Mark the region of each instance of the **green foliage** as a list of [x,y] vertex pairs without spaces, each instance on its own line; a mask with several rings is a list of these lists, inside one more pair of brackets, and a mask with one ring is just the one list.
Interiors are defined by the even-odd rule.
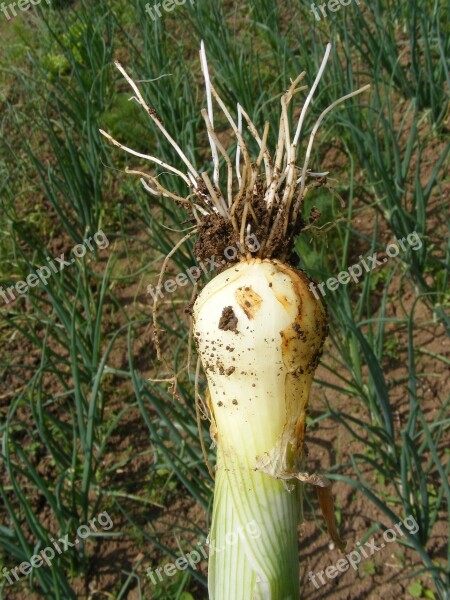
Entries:
[[372,576],[376,574],[376,568],[374,563],[370,561],[366,562],[364,562],[361,567],[362,572],[366,575],[370,575]]

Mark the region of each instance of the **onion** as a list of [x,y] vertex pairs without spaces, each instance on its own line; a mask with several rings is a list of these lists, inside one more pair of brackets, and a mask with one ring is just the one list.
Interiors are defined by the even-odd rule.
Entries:
[[[320,357],[327,330],[326,313],[321,301],[315,299],[308,287],[309,281],[305,275],[275,260],[250,259],[222,272],[204,288],[194,305],[194,336],[208,379],[213,436],[218,448],[216,475],[216,488],[211,535],[216,546],[226,551],[212,555],[209,570],[210,598],[277,598],[299,598],[297,535],[299,516],[299,482],[287,484],[300,472],[308,396],[314,372]],[[256,521],[260,537],[244,536],[236,548],[226,545],[228,531],[245,531],[248,522]],[[230,574],[241,572],[246,576],[230,578]]]
[[[305,88],[298,85],[306,73],[299,74],[282,97],[278,142],[272,156],[267,147],[269,128],[268,121],[261,136],[242,105],[237,105],[237,124],[224,104],[210,80],[203,43],[200,56],[206,89],[207,110],[202,111],[211,147],[212,178],[205,172],[199,173],[164,126],[155,109],[147,105],[136,85],[117,62],[117,67],[133,89],[134,95],[185,165],[186,173],[153,156],[139,153],[124,146],[102,130],[103,135],[117,146],[134,155],[145,159],[182,178],[190,192],[184,198],[163,187],[157,176],[137,171],[146,190],[153,195],[162,195],[186,206],[196,224],[166,257],[160,275],[159,286],[168,260],[184,241],[198,234],[195,250],[200,260],[224,255],[225,247],[239,248],[234,263],[207,284],[196,300],[193,309],[193,334],[208,383],[207,405],[202,407],[211,420],[211,437],[217,448],[217,458],[212,525],[210,535],[211,549],[209,564],[209,595],[213,600],[297,600],[299,596],[299,577],[297,527],[301,514],[302,483],[315,484],[320,505],[331,537],[339,548],[345,547],[335,527],[333,500],[326,477],[305,472],[303,452],[307,404],[314,373],[319,361],[327,331],[327,318],[322,299],[312,295],[309,276],[289,265],[289,259],[295,237],[304,227],[300,212],[308,188],[324,184],[327,173],[312,172],[308,169],[313,142],[319,126],[326,114],[341,102],[365,90],[367,86],[346,95],[323,111],[311,131],[301,168],[297,168],[297,152],[306,113],[324,71],[331,49],[329,44],[315,80],[306,98],[295,130],[291,131],[288,108],[294,96]],[[235,165],[214,130],[213,99],[221,109],[236,140]],[[259,154],[251,158],[243,132],[243,123],[259,148]],[[153,312],[157,351],[160,355],[155,297]],[[253,249],[245,248],[245,241],[253,236],[260,243]],[[196,385],[197,417],[199,421],[201,399]],[[256,523],[257,537],[247,525]],[[220,175],[221,165],[226,167],[225,178]],[[229,544],[229,535],[235,535],[235,543]]]

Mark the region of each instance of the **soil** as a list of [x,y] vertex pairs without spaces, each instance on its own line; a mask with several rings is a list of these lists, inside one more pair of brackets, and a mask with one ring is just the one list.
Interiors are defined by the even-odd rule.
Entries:
[[237,333],[237,325],[238,321],[232,307],[228,306],[223,309],[221,317],[219,323],[218,328],[224,331],[232,331]]
[[[268,209],[264,198],[265,190],[261,181],[257,180],[254,192],[248,203],[247,225],[251,227],[251,234],[257,238],[259,247],[257,251],[253,253],[251,246],[241,249],[239,230],[235,230],[231,222],[218,214],[205,215],[198,226],[198,237],[194,249],[196,255],[199,261],[205,260],[213,256],[218,257],[228,256],[225,252],[227,248],[234,248],[238,250],[234,259],[228,259],[224,265],[219,268],[219,272],[235,262],[244,259],[250,250],[250,254],[263,258],[273,258],[283,260],[289,264],[294,238],[305,227],[301,214],[295,219],[289,219],[286,232],[284,234],[285,218],[276,221],[277,207],[276,202],[272,211]],[[242,222],[245,203],[242,198],[231,209],[231,214],[234,214],[238,225]],[[273,231],[272,242],[269,248],[259,244],[259,240],[266,240],[269,232]],[[316,208],[311,217],[311,223],[317,219],[319,214]],[[282,196],[283,190],[278,193]]]
[[[299,529],[299,554],[303,599],[352,600],[386,598],[412,598],[406,590],[412,581],[419,579],[426,585],[428,581],[417,574],[422,566],[416,554],[395,541],[362,561],[357,570],[351,569],[331,579],[325,578],[325,584],[316,576],[317,589],[308,574],[316,574],[337,563],[342,555],[331,543],[321,516],[313,487],[307,486],[309,502],[305,504],[304,520]],[[80,599],[101,598],[115,586],[123,571],[130,572],[136,568],[145,597],[152,598],[151,586],[144,570],[163,561],[162,553],[144,539],[137,545],[129,524],[119,512],[110,513],[120,537],[94,541],[90,546],[91,563],[86,586],[81,578],[73,584]],[[151,461],[148,431],[138,408],[126,412],[108,446],[104,467],[124,461],[124,466],[112,474],[116,489],[141,497],[148,481],[148,471]],[[428,419],[432,420],[443,403],[445,392],[450,389],[450,370],[432,356],[436,353],[450,357],[450,343],[443,328],[435,323],[427,306],[420,302],[415,309],[415,343],[423,349],[419,382],[426,389],[423,406]],[[172,494],[143,506],[129,501],[135,522],[144,530],[155,531],[178,553],[173,532],[185,528],[186,522],[195,522],[200,528],[207,529],[207,514],[178,487]],[[336,425],[334,419],[321,420],[320,427],[306,430],[307,470],[324,472],[336,463],[345,463],[350,453],[364,452],[364,445],[354,440],[344,427]],[[342,519],[340,532],[347,544],[346,553],[351,552],[377,522],[388,524],[383,514],[361,494],[345,483],[333,483],[333,494]],[[398,341],[398,357],[386,357],[384,369],[390,388],[390,396],[398,424],[402,425],[407,417],[407,388],[401,383],[407,373],[407,332],[393,324],[390,328],[391,335]],[[11,390],[0,395],[0,410],[5,416],[10,400],[20,390],[22,378],[32,374],[40,357],[27,339],[17,335],[7,343],[10,356],[27,357],[28,373],[11,370],[5,374],[4,384]],[[310,411],[312,418],[325,410],[325,396],[336,409],[345,404],[345,412],[368,422],[368,417],[358,401],[325,392],[323,387],[315,384],[310,403]],[[389,306],[388,316],[397,317],[408,315],[415,297],[412,285],[398,275],[391,283],[392,300]],[[155,352],[150,333],[144,329],[136,337],[140,342],[134,349],[136,361],[148,376],[154,374],[149,359]],[[132,390],[120,380],[110,379],[111,394],[105,408],[108,413],[117,414],[132,396]],[[435,560],[444,562],[446,547],[446,515],[442,514],[433,529],[428,549]],[[126,286],[118,292],[128,310],[141,306],[144,311],[151,312],[147,296],[139,295],[131,305],[135,293]],[[54,531],[58,531],[58,524],[51,521],[51,511],[43,498],[35,497],[35,509],[42,524]],[[127,346],[119,341],[111,356],[111,364],[120,368],[128,363]],[[320,364],[315,379],[332,385],[340,382]],[[43,456],[37,456],[42,475],[51,476],[51,466]],[[199,584],[194,584],[191,591],[195,599],[206,600],[207,596]],[[60,391],[58,381],[48,378],[47,391],[50,396]],[[22,599],[22,592],[16,588],[4,593],[5,600]],[[328,364],[333,361],[333,350],[327,341],[323,361]],[[21,409],[16,417],[25,423],[31,417],[26,409]],[[223,327],[233,327],[233,315],[225,313]],[[378,546],[382,540],[382,531],[370,535]],[[206,560],[198,566],[199,573],[206,577]],[[126,594],[129,600],[138,599],[137,589]],[[384,485],[367,475],[368,481],[378,488]],[[349,467],[339,472],[353,478],[353,470]],[[191,535],[184,537],[185,541],[192,537],[192,548],[200,539]],[[38,596],[26,593],[28,600],[37,600]],[[402,293],[402,305],[396,301],[398,293]],[[61,248],[61,240],[55,240],[56,247]],[[26,434],[23,439],[24,445],[28,444]]]

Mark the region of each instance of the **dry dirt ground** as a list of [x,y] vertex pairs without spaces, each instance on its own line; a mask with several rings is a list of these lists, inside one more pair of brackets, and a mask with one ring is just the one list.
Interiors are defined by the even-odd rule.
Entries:
[[[308,577],[309,572],[317,573],[336,563],[342,555],[331,544],[322,522],[313,490],[308,489],[314,512],[306,505],[304,522],[299,526],[299,553],[303,598],[313,600],[321,598],[353,600],[383,598],[411,598],[406,589],[422,566],[417,556],[395,541],[362,561],[357,571],[350,569],[322,585],[317,577],[318,589]],[[82,580],[75,583],[79,598],[106,598],[123,570],[129,572],[141,560],[138,571],[145,598],[152,598],[151,588],[144,572],[146,567],[159,564],[162,557],[158,550],[128,535],[129,525],[119,514],[113,514],[114,531],[123,531],[123,536],[113,540],[103,540],[92,545],[92,557],[87,590]],[[126,460],[127,466],[114,472],[114,482],[116,489],[122,482],[128,493],[140,496],[147,479],[152,456],[145,453],[149,446],[149,433],[137,408],[128,412],[110,442],[104,466]],[[153,529],[161,532],[161,539],[176,550],[177,546],[173,532],[188,521],[197,523],[206,529],[207,515],[190,499],[181,487],[177,492],[155,504],[151,511],[136,504],[133,508],[136,520],[145,529],[151,520]],[[350,453],[364,452],[364,444],[353,440],[348,432],[331,420],[322,420],[319,426],[307,432],[308,470],[326,470],[328,465],[345,463]],[[362,495],[343,483],[335,483],[333,489],[341,520],[341,532],[347,543],[347,552],[354,550],[357,542],[366,536],[374,522],[387,523],[380,511]],[[398,383],[406,374],[406,330],[392,327],[391,335],[395,337],[400,353],[396,359],[388,358],[384,367],[387,381],[391,383],[390,398],[398,424],[402,424],[407,417],[406,384]],[[428,419],[432,421],[450,386],[448,368],[424,352],[418,370],[425,375],[420,381],[425,386],[424,406]],[[428,352],[449,356],[450,343],[442,327],[433,323],[429,309],[421,303],[415,313],[416,324],[415,343]],[[391,316],[404,316],[410,308],[414,297],[411,285],[399,279],[392,281],[392,300],[387,313]],[[149,357],[155,354],[151,331],[146,327],[139,336],[133,352],[138,365],[144,375],[155,376],[149,367]],[[119,380],[109,381],[110,393],[105,410],[115,415],[132,396],[131,388]],[[39,354],[23,339],[16,335],[10,337],[7,349],[10,356],[28,356],[27,363],[31,373],[39,361]],[[429,543],[429,550],[433,559],[445,561],[446,547],[446,515],[442,514]],[[150,312],[148,296],[142,294],[134,301],[134,290],[129,287],[118,292],[128,313]],[[326,390],[326,398],[335,407],[345,406],[345,412],[367,421],[363,407],[356,401]],[[119,368],[128,363],[126,341],[119,340],[109,363]],[[311,415],[315,416],[324,410],[324,391],[315,385],[310,403]],[[36,510],[42,523],[52,528],[51,511],[44,500],[36,497]],[[317,379],[337,383],[329,371],[320,366],[317,372]],[[10,389],[20,388],[21,382],[12,374],[5,374]],[[6,412],[10,400],[9,393],[0,396],[1,412]],[[36,457],[41,463],[42,474],[50,475],[51,469],[44,457]],[[193,585],[192,594],[198,600],[208,597],[200,587]],[[5,600],[21,598],[23,592],[13,589],[4,595]],[[328,343],[323,358],[329,364],[333,362],[332,349]],[[383,486],[369,471],[366,478],[380,491]],[[377,531],[370,537],[377,545],[382,539],[382,531]],[[47,386],[48,394],[58,391],[49,379]],[[126,595],[129,600],[138,599],[137,590]],[[340,472],[354,479],[351,467]],[[402,285],[402,306],[397,300],[400,285]],[[206,560],[198,567],[206,576]],[[18,416],[25,420],[31,416],[24,411]],[[26,594],[29,600],[38,599],[34,594]],[[130,460],[130,447],[137,457]],[[193,547],[200,540],[191,538]],[[421,579],[427,587],[432,587],[431,583]],[[59,251],[62,244],[55,241]],[[31,440],[23,439],[24,446]],[[137,483],[130,487],[130,480]]]

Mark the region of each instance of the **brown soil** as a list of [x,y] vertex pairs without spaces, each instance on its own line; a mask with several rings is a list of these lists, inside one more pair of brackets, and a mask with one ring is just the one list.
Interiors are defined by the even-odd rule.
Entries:
[[[198,227],[199,232],[194,251],[199,260],[205,260],[212,256],[219,257],[227,256],[225,250],[230,247],[237,250],[236,257],[228,260],[222,269],[245,258],[250,249],[250,253],[261,258],[275,258],[289,262],[294,239],[305,226],[301,215],[295,220],[290,220],[284,233],[285,222],[287,217],[280,219],[276,225],[277,207],[276,202],[273,210],[269,211],[264,200],[265,189],[262,180],[257,180],[252,197],[248,201],[248,211],[247,224],[251,224],[251,232],[258,240],[266,240],[269,232],[274,229],[273,239],[270,248],[262,247],[254,254],[251,248],[241,246],[239,232],[233,227],[232,222],[217,214],[211,214],[203,217]],[[239,225],[242,221],[245,203],[243,197],[231,211]],[[311,218],[313,222],[317,217],[318,213],[316,211]]]
[[[309,572],[319,573],[337,562],[342,555],[332,546],[320,515],[314,491],[309,487],[312,508],[305,509],[305,519],[299,530],[299,555],[304,599],[354,600],[384,598],[411,598],[406,590],[411,581],[419,580],[432,589],[431,581],[417,574],[422,566],[416,555],[396,541],[361,562],[357,571],[350,569],[316,588],[308,576]],[[144,569],[166,562],[163,555],[152,543],[144,539],[137,545],[133,528],[119,511],[110,514],[119,537],[93,541],[88,552],[91,558],[86,587],[81,576],[74,584],[78,598],[87,600],[104,598],[125,572],[131,572],[134,566],[146,598],[152,599],[152,588]],[[148,484],[148,474],[151,461],[148,430],[138,409],[134,408],[126,413],[108,446],[103,467],[124,462],[110,477],[115,489],[124,493],[142,496]],[[444,400],[444,395],[450,388],[450,372],[442,362],[433,357],[432,352],[450,357],[450,343],[441,327],[433,323],[432,315],[424,303],[418,303],[415,313],[415,344],[423,351],[420,366],[420,382],[425,388],[423,407],[429,420],[433,419]],[[193,502],[180,486],[172,494],[140,504],[128,501],[137,526],[151,535],[155,534],[179,554],[174,532],[182,530],[189,521],[207,530],[207,513]],[[355,441],[343,427],[328,419],[320,423],[320,427],[306,432],[308,452],[307,467],[309,472],[326,471],[328,467],[347,460],[350,453],[364,452],[364,444]],[[375,522],[387,523],[385,517],[362,495],[343,483],[333,485],[336,503],[342,516],[341,533],[347,543],[347,552],[351,552]],[[393,323],[388,330],[398,343],[399,353],[395,359],[387,355],[384,367],[397,420],[400,426],[406,419],[407,332]],[[41,358],[28,340],[16,334],[1,351],[16,357],[17,364],[26,364],[28,371],[11,370],[5,373],[0,401],[0,411],[5,415],[11,399],[21,388],[23,379],[32,375]],[[330,394],[316,384],[310,403],[311,414],[316,415],[325,409],[324,396],[336,409],[345,406],[345,412],[368,422],[369,418],[359,402],[335,393]],[[144,325],[137,333],[133,354],[139,370],[147,376],[155,376],[158,367],[153,361],[155,350],[150,329]],[[415,297],[411,284],[399,275],[391,283],[391,300],[387,316],[403,317],[409,314]],[[150,314],[149,297],[137,292],[139,282],[136,286],[121,286],[115,291],[128,314]],[[116,414],[133,398],[132,388],[118,379],[110,378],[106,414]],[[444,562],[446,541],[446,515],[442,514],[435,526],[429,544],[429,550],[434,560]],[[56,533],[58,526],[51,519],[52,512],[43,498],[35,496],[35,510],[43,524]],[[119,339],[108,363],[122,369],[128,362],[127,341]],[[4,591],[5,600],[27,598],[37,600],[38,596],[25,592],[18,583],[14,589]],[[372,232],[370,209],[364,208],[355,223],[361,231]],[[320,365],[315,378],[333,385],[340,382]],[[50,397],[61,391],[56,379],[49,377],[45,388]],[[51,477],[52,467],[44,457],[37,456],[42,475]],[[207,596],[199,584],[193,584],[190,589],[195,599],[205,600]],[[329,343],[325,347],[324,363],[333,364],[333,351]],[[16,417],[25,423],[32,418],[27,409],[21,409]],[[200,538],[190,533],[182,538],[194,547]],[[54,255],[68,246],[61,240],[55,239]],[[223,325],[233,327],[233,315],[225,314]],[[372,479],[369,471],[367,478],[377,489],[384,484]],[[138,599],[136,588],[125,596],[130,600]],[[354,477],[352,467],[342,469],[341,474]],[[206,576],[206,560],[199,565],[199,572]],[[383,536],[380,531],[373,535],[376,545]],[[170,318],[171,308],[165,307],[162,315]],[[388,239],[388,232],[381,229],[380,239]],[[120,323],[106,323],[113,331]],[[23,440],[24,447],[31,441],[25,436]]]
[[232,331],[237,333],[237,325],[238,321],[232,307],[228,306],[223,309],[221,317],[219,323],[218,328],[224,331]]

